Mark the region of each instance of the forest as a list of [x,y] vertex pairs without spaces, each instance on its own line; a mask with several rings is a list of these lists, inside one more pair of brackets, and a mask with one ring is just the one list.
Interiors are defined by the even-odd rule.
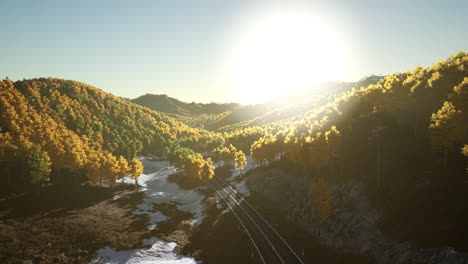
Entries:
[[[319,235],[344,231],[337,243],[353,229],[365,235],[367,228],[379,232],[381,237],[373,240],[376,249],[390,241],[412,241],[418,245],[416,254],[407,247],[395,252],[411,252],[424,261],[423,251],[430,247],[444,252],[443,246],[451,246],[458,252],[467,250],[468,197],[468,54],[461,51],[426,68],[419,66],[405,72],[384,76],[368,76],[356,82],[326,82],[321,88],[255,105],[185,103],[165,95],[146,95],[133,99],[118,97],[85,83],[55,78],[40,78],[15,81],[5,78],[0,84],[0,204],[3,209],[1,239],[4,245],[0,253],[8,261],[34,257],[39,263],[80,263],[93,260],[99,250],[109,245],[118,250],[142,250],[141,241],[149,237],[161,237],[179,244],[186,240],[175,235],[185,232],[192,241],[184,247],[194,259],[208,259],[221,250],[237,248],[210,244],[225,235],[228,241],[242,244],[234,254],[250,259],[251,253],[241,238],[229,239],[241,235],[234,218],[225,217],[219,206],[214,185],[223,178],[233,186],[245,184],[250,188],[263,188],[263,193],[253,191],[248,198],[274,225],[293,214],[281,202],[299,210],[301,219],[319,219],[308,227],[319,229]],[[352,214],[353,219],[371,219],[356,208],[369,201],[373,210],[383,217],[374,226],[345,220],[346,227],[338,225],[328,233],[331,223],[340,223],[340,215]],[[281,227],[281,233],[290,233],[288,240],[302,247],[309,244],[316,248],[314,237],[295,240],[299,233],[312,232],[298,222]],[[362,186],[361,200],[351,200],[347,206],[336,186]],[[364,256],[351,256],[349,251],[335,250],[332,256],[362,263],[360,258],[379,258],[379,252]],[[198,203],[208,218],[193,225],[197,212],[180,209],[191,203]],[[146,223],[162,215],[159,227],[153,230]],[[165,163],[164,168],[148,167],[151,174],[144,173],[144,164]],[[178,198],[166,203],[159,200],[160,194]],[[148,176],[158,185],[146,192]],[[293,200],[285,198],[280,189],[296,195]],[[42,237],[54,242],[53,246],[44,245]],[[197,247],[210,252],[200,257]],[[198,236],[211,241],[207,246],[202,242]],[[276,174],[276,184],[269,177]],[[314,259],[316,252],[305,256]],[[179,203],[179,197],[190,198]],[[168,177],[160,181],[160,174]]]
[[[38,190],[41,186],[55,183],[78,184],[87,181],[95,184],[111,186],[118,180],[130,175],[136,180],[144,169],[138,157],[145,153],[163,155],[174,164],[180,167],[186,167],[191,176],[208,177],[213,174],[211,162],[202,159],[200,153],[210,152],[216,149],[225,149],[223,139],[220,134],[192,128],[169,117],[119,98],[83,83],[51,78],[43,78],[13,82],[7,78],[1,82],[0,99],[0,163],[3,193],[30,190]],[[189,169],[195,166],[198,170]]]
[[[365,182],[371,191],[393,203],[410,202],[418,205],[423,199],[426,207],[436,202],[446,207],[464,208],[466,201],[464,196],[468,164],[468,117],[467,113],[468,99],[468,55],[461,51],[443,61],[439,61],[428,68],[417,67],[412,70],[387,76],[372,76],[355,83],[341,83],[329,85],[326,96],[308,98],[300,104],[279,105],[272,102],[261,105],[240,107],[219,115],[215,121],[224,125],[204,126],[212,131],[221,134],[224,141],[251,155],[257,166],[267,166],[279,161],[287,161],[302,168],[306,174],[316,178],[317,184],[312,192],[311,203],[325,217],[332,204],[330,195],[329,182],[357,179]],[[423,194],[432,193],[424,198],[420,198]]]
[[1,1],[4,26],[0,26],[2,58],[0,65],[0,264],[136,264],[153,263],[188,264],[302,264],[306,263],[389,264],[468,264],[468,68],[467,1],[374,1],[370,0],[258,1],[85,1]]
[[[241,106],[233,104],[215,105],[202,105],[177,103],[180,111],[172,112],[181,118],[152,110],[151,100],[129,100],[117,97],[81,82],[50,78],[42,78],[13,82],[7,78],[1,82],[0,99],[0,165],[2,181],[2,192],[33,190],[45,185],[60,183],[77,184],[88,181],[94,184],[112,186],[123,177],[132,176],[135,181],[142,172],[142,164],[138,158],[149,153],[165,158],[178,168],[183,168],[188,176],[205,181],[214,175],[213,162],[221,161],[232,163],[239,171],[246,165],[246,156],[251,154],[256,166],[268,166],[275,162],[292,162],[317,179],[316,206],[324,217],[332,199],[327,190],[329,182],[351,178],[364,180],[372,190],[378,190],[397,200],[418,190],[438,189],[438,193],[456,195],[466,181],[468,148],[468,54],[459,51],[444,61],[439,61],[428,68],[417,67],[412,70],[383,77],[369,77],[355,83],[340,83],[328,86],[336,87],[320,97],[311,96],[300,104],[283,105],[272,102],[263,105]],[[217,125],[206,125],[206,115],[210,115],[212,122],[222,122]]]

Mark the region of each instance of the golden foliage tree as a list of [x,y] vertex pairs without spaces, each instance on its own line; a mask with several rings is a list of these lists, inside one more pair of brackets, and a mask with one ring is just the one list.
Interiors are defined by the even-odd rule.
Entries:
[[143,173],[143,166],[141,162],[138,158],[137,159],[136,157],[131,160],[129,168],[130,168],[129,173],[133,180],[135,180],[135,185],[138,186],[138,180],[139,176]]
[[206,181],[212,178],[214,174],[214,167],[212,164],[212,163],[211,159],[208,159],[203,165],[201,169],[201,176],[200,180],[202,181]]
[[129,165],[126,159],[122,156],[120,156],[118,160],[118,166],[117,175],[117,179],[122,179],[129,174],[129,169],[130,171]]
[[241,171],[247,164],[247,160],[245,154],[240,150],[235,153],[235,166],[236,170],[237,170]]

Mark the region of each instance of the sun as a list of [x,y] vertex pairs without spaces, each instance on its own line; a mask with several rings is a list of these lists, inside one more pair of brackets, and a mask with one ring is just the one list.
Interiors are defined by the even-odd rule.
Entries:
[[267,101],[289,92],[295,92],[307,89],[321,81],[328,80],[338,80],[342,78],[345,64],[344,46],[336,30],[309,11],[305,10],[286,10],[282,9],[255,16],[242,26],[233,40],[227,65],[231,87],[238,94],[242,94],[242,103],[255,103]]

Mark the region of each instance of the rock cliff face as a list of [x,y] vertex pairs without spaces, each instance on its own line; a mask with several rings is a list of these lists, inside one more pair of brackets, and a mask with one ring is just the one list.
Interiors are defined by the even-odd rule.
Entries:
[[251,191],[262,193],[287,212],[292,221],[299,225],[312,235],[318,238],[323,245],[355,254],[366,255],[376,260],[377,263],[391,264],[404,263],[468,263],[468,253],[458,252],[449,247],[439,248],[418,248],[409,241],[395,241],[385,237],[379,226],[381,215],[378,209],[372,207],[365,193],[363,184],[357,181],[352,181],[331,185],[332,203],[332,210],[326,219],[320,218],[312,209],[309,204],[310,191],[314,180],[310,177],[298,176],[277,168],[253,170],[248,177],[247,185]]

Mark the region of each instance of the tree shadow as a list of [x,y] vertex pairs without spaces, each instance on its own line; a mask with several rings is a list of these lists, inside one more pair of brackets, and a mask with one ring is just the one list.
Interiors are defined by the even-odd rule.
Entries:
[[47,186],[41,188],[40,193],[32,193],[30,192],[13,195],[0,199],[0,211],[3,212],[3,217],[11,219],[31,216],[40,213],[46,213],[59,216],[69,211],[83,209],[108,199],[112,198],[115,192],[125,190],[133,187],[122,184],[117,186],[112,189],[108,188],[100,188],[96,186],[87,185],[63,186],[59,185]]

